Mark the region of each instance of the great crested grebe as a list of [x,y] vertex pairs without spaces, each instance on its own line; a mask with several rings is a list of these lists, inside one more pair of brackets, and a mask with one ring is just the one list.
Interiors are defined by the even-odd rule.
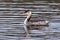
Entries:
[[33,22],[29,22],[30,19],[32,14],[30,10],[28,10],[24,12],[27,16],[27,17],[24,22],[24,28],[27,35],[26,36],[26,37],[30,35],[29,34],[27,26],[30,25],[38,25],[42,26],[50,24],[49,23],[49,21],[43,21]]

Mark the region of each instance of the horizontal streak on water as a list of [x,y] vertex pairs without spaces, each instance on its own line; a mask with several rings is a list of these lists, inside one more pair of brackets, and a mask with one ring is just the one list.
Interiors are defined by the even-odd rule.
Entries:
[[24,16],[20,17],[22,16],[0,16],[0,18],[21,18],[19,17],[23,18],[27,18]]
[[52,16],[49,18],[56,19],[60,19],[60,15],[58,16]]
[[59,9],[55,9],[45,8],[42,7],[42,9],[37,7],[35,8],[36,7],[29,8],[31,7],[23,7],[21,8],[0,8],[0,11],[22,11],[26,10],[30,10],[34,11],[32,10],[40,11],[38,10],[43,11],[49,11],[56,12],[60,12],[60,10]]
[[31,3],[27,2],[22,3],[18,3],[6,2],[1,2],[0,4],[23,4],[21,5],[26,4],[48,4],[46,3],[35,3],[29,2]]
[[[35,9],[31,8],[25,9],[27,8],[0,8],[0,11],[9,10],[23,10],[21,11],[26,10],[41,10],[39,9]],[[40,9],[42,10],[46,10],[46,8],[44,9]]]
[[5,8],[9,7],[20,8],[45,8],[50,7],[48,5],[44,6],[40,5],[18,5],[20,6],[16,5],[7,5],[9,6],[5,5],[0,5],[1,9],[3,7],[7,7]]
[[40,3],[36,2],[38,3],[34,2],[36,3],[30,2],[31,3],[27,2],[22,3],[18,3],[6,2],[0,2],[0,4],[23,4],[21,5],[26,4],[32,4],[30,5],[34,4],[32,5],[37,4],[46,4],[55,5],[59,5],[60,3]]

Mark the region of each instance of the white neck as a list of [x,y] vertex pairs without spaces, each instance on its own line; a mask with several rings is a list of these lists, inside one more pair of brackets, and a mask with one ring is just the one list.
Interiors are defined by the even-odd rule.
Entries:
[[[24,24],[27,24],[28,20],[31,17],[31,14],[30,15],[28,14],[27,18],[25,19]],[[31,12],[30,12],[31,13]]]

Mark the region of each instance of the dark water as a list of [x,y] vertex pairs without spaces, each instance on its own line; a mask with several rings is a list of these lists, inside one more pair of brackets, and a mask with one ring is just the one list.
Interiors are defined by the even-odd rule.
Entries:
[[[47,0],[49,1],[37,1],[31,0],[35,2],[0,2],[0,40],[60,40],[60,4],[58,0],[56,1],[52,0],[54,1]],[[34,28],[33,28],[29,30],[30,36],[31,37],[25,37],[26,35],[25,36],[24,25],[24,20],[26,19],[26,15],[24,15],[21,13],[25,10],[31,10],[32,12],[32,16],[31,20],[37,21],[41,19],[47,20],[50,21],[49,26],[41,26],[37,26],[37,29],[39,27],[39,29],[37,30]],[[25,0],[27,1],[29,0]],[[36,27],[35,25],[34,27]],[[21,1],[22,1],[23,0],[21,0]]]

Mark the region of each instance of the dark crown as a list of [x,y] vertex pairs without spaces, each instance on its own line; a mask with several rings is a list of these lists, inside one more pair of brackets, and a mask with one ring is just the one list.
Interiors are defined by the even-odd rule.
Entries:
[[26,13],[31,10],[27,10],[23,13]]

